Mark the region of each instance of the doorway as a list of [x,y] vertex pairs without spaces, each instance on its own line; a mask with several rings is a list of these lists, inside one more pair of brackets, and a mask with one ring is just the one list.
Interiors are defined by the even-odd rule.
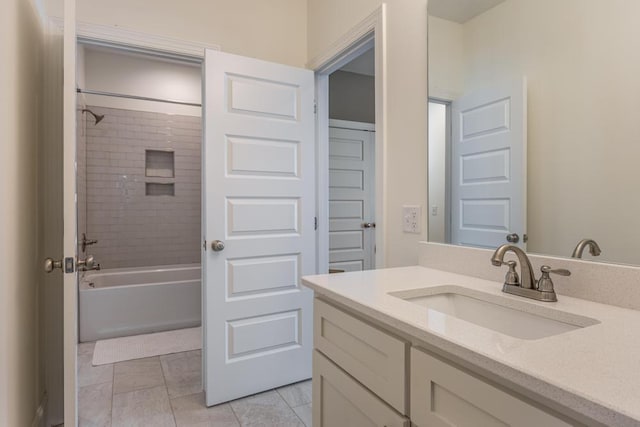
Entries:
[[[347,71],[354,71],[352,62],[356,63],[368,56],[373,59],[373,83],[374,90],[366,97],[373,97],[373,102],[369,102],[366,106],[374,117],[373,121],[365,119],[374,129],[376,137],[373,142],[373,180],[370,184],[373,192],[372,202],[374,215],[372,221],[363,221],[365,212],[352,214],[351,221],[360,225],[369,224],[368,234],[372,236],[374,258],[370,265],[376,268],[385,268],[385,238],[386,223],[385,204],[385,149],[386,145],[385,130],[385,74],[386,48],[384,24],[386,9],[383,5],[337,41],[331,49],[309,62],[308,67],[315,71],[316,81],[316,125],[317,191],[318,197],[317,224],[318,232],[317,267],[318,273],[328,273],[330,266],[330,224],[333,216],[330,210],[330,174],[325,172],[331,168],[330,148],[331,130],[331,77],[337,70],[346,71],[342,68],[347,66]],[[360,233],[362,237],[362,243],[352,244],[347,246],[364,247],[364,233]],[[342,105],[333,105],[333,109],[342,108]],[[355,108],[359,115],[365,110]],[[339,267],[331,270],[347,270]],[[354,120],[362,122],[362,118]],[[365,187],[362,180],[360,186]]]
[[329,273],[375,269],[375,231],[376,227],[375,210],[375,52],[372,47],[329,76],[329,199]]
[[428,231],[429,241],[439,243],[451,243],[451,181],[450,177],[451,159],[451,113],[450,102],[430,98],[428,105],[429,140],[428,149],[428,172],[429,176],[428,183]]
[[[80,425],[100,419],[117,425],[136,418],[124,401],[142,393],[164,398],[201,393],[202,314],[200,261],[202,116],[201,111],[201,62],[153,52],[80,40],[77,49],[77,134],[76,174],[78,257],[78,337],[77,368],[78,418]],[[158,410],[153,419],[160,424],[174,415]],[[139,401],[142,408],[149,402]]]
[[526,175],[527,107],[526,102],[527,84],[524,76],[505,83],[492,85],[469,91],[450,103],[429,99],[429,240],[436,242],[487,248],[494,248],[506,242],[526,248]]

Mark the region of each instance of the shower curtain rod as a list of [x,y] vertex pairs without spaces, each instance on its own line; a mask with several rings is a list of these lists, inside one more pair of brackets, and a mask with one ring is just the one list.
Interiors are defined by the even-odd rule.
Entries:
[[198,107],[202,107],[202,104],[198,103],[194,103],[183,101],[164,99],[148,97],[116,93],[100,91],[85,89],[77,88],[77,93],[81,93],[93,95],[107,96],[114,97],[147,101],[152,101],[159,102],[182,105]]

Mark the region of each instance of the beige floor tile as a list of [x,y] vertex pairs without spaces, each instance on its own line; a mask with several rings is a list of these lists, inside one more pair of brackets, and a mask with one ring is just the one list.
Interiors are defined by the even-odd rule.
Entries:
[[195,394],[202,391],[202,362],[200,350],[186,352],[173,354],[160,357],[165,380],[170,398]]
[[302,421],[306,427],[312,427],[312,408],[311,403],[293,408],[294,411]]
[[108,382],[80,387],[78,393],[78,425],[81,427],[107,427],[111,426],[112,397],[112,383]]
[[311,403],[311,395],[312,393],[311,380],[305,381],[278,388],[277,391],[291,408]]
[[229,404],[221,404],[213,407],[208,408],[210,427],[240,427],[240,424],[231,407]]
[[230,402],[230,404],[242,427],[267,426],[292,427],[303,427],[302,423],[295,413],[286,403],[278,393],[274,391],[267,392]]
[[86,343],[79,343],[78,346],[78,354],[79,356],[84,355],[88,355],[93,356],[94,349],[96,343],[94,342],[88,342]]
[[171,427],[175,426],[174,418],[166,389],[167,388],[163,386],[117,394],[113,396],[112,427]]
[[113,376],[114,368],[112,364],[96,366],[92,366],[92,354],[78,355],[78,387],[82,387],[90,385],[99,384],[113,381]]
[[116,363],[114,369],[114,394],[122,393],[165,385],[159,357],[146,358]]
[[228,404],[223,404],[208,408],[205,406],[204,392],[195,394],[171,399],[171,403],[176,421],[177,427],[241,427],[231,408]]

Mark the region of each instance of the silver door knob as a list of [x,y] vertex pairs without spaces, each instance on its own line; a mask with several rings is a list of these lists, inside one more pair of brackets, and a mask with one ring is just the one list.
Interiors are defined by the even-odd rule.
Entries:
[[44,262],[44,268],[45,272],[50,273],[55,269],[57,268],[62,270],[63,264],[62,260],[58,261],[56,261],[51,258],[46,258]]
[[362,224],[362,228],[375,228],[376,226],[376,224],[374,223],[368,222],[370,223],[364,223]]
[[511,243],[518,243],[520,239],[518,234],[517,233],[513,233],[506,236],[506,240]]
[[223,242],[219,240],[214,240],[213,242],[212,240],[211,246],[212,250],[218,252],[222,251],[225,247],[224,242]]

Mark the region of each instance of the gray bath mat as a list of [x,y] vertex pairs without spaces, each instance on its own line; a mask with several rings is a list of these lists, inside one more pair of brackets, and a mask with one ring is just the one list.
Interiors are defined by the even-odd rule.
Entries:
[[181,352],[202,349],[202,332],[201,327],[191,328],[147,334],[117,338],[96,341],[92,364],[95,366],[114,363],[122,361],[138,359],[155,356]]

